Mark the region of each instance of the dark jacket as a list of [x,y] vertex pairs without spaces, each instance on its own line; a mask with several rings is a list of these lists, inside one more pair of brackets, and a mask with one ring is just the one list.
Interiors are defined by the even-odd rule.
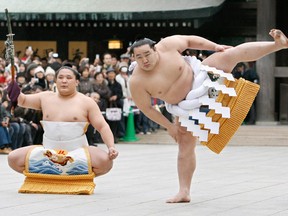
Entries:
[[93,85],[90,79],[88,78],[81,77],[80,80],[78,87],[78,91],[86,95],[87,94],[89,94],[93,92],[93,88],[92,84]]
[[110,102],[110,107],[114,107],[123,108],[123,103],[122,99],[123,95],[121,84],[119,84],[115,79],[112,83],[111,81],[108,82],[108,86],[111,91],[111,96],[109,97],[116,95],[117,97],[116,101],[114,102]]
[[109,88],[105,83],[104,81],[102,84],[100,84],[94,83],[93,86],[93,91],[98,93],[100,96],[101,103],[100,105],[98,104],[100,108],[101,111],[105,111],[108,106],[109,102],[108,103],[111,93],[111,92]]

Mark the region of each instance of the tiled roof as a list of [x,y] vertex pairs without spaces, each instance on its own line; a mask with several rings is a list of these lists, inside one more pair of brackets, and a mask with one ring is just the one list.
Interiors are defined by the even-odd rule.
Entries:
[[48,20],[57,19],[57,20],[78,19],[82,17],[83,20],[117,20],[146,19],[189,18],[195,18],[208,17],[216,13],[225,1],[226,0],[147,0],[143,1],[135,0],[84,0],[86,1],[75,0],[0,0],[0,4],[3,12],[0,11],[0,18],[4,17],[4,9],[7,8],[14,17],[14,20],[27,20],[44,19]]

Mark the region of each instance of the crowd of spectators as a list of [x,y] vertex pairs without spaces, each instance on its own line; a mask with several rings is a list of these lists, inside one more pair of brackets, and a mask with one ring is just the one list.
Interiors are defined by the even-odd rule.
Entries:
[[[64,60],[59,57],[57,53],[50,52],[47,57],[41,58],[34,54],[32,46],[27,46],[23,57],[14,57],[16,73],[15,78],[23,93],[28,94],[35,94],[41,91],[50,91],[57,92],[55,81],[55,72],[63,65],[70,66],[77,70],[81,75],[77,90],[88,97],[91,97],[99,106],[104,116],[107,108],[113,107],[122,108],[122,119],[118,121],[110,121],[106,119],[114,135],[116,143],[125,136],[127,117],[132,108],[134,115],[136,133],[145,134],[151,134],[151,132],[156,132],[160,126],[150,120],[140,111],[135,106],[131,97],[128,83],[129,78],[133,71],[129,71],[129,64],[134,60],[127,52],[118,57],[118,56],[108,52],[104,53],[101,58],[98,54],[92,62],[86,57],[78,58],[71,60]],[[0,153],[5,154],[20,147],[36,144],[42,144],[43,134],[43,129],[41,125],[42,115],[41,111],[24,108],[16,106],[11,109],[11,104],[7,95],[6,88],[11,79],[11,65],[2,57],[0,57],[0,101],[1,105],[0,120]],[[89,145],[95,145],[102,142],[100,135],[90,124],[86,133]],[[161,111],[165,111],[165,107],[163,101],[158,100],[151,98],[151,104]],[[167,117],[172,120],[168,113]]]
[[[77,70],[81,74],[77,90],[88,97],[91,97],[98,105],[110,127],[114,135],[115,143],[126,135],[127,118],[132,109],[134,117],[134,126],[137,134],[149,135],[153,132],[157,132],[160,126],[145,116],[135,105],[131,97],[129,86],[129,78],[134,71],[129,70],[129,65],[134,61],[132,56],[129,55],[129,49],[119,57],[113,53],[107,52],[101,56],[97,54],[94,60],[90,62],[89,58],[77,56],[72,60],[62,60],[57,53],[50,52],[47,57],[41,58],[34,53],[32,46],[26,47],[24,56],[20,57],[14,57],[16,73],[16,81],[20,87],[22,92],[26,94],[34,94],[43,91],[50,91],[57,92],[55,80],[55,72],[62,66],[70,66]],[[0,154],[7,154],[13,150],[21,147],[36,144],[42,144],[43,134],[44,132],[41,124],[42,116],[41,111],[16,106],[12,108],[6,90],[7,85],[11,80],[11,65],[2,57],[0,57]],[[252,82],[258,83],[259,78],[255,70],[244,70],[244,63],[240,63],[235,68],[232,73],[236,78],[242,77]],[[89,124],[86,134],[89,145],[95,145],[102,142],[100,134]],[[173,121],[173,116],[167,112],[163,101],[151,97],[151,105],[171,121]],[[107,108],[118,107],[122,110],[122,115],[120,120],[114,121],[108,120],[105,115]],[[202,61],[214,52],[202,51],[188,49],[182,54],[196,57]],[[244,122],[246,124],[255,124],[256,112],[254,103]]]

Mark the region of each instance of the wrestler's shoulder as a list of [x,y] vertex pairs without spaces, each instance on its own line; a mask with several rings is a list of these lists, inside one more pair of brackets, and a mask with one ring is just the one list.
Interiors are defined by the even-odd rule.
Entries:
[[168,36],[160,40],[157,44],[158,47],[164,45],[166,48],[166,45],[172,43],[170,42],[174,42],[178,40],[180,35],[171,35],[173,36]]
[[76,98],[78,98],[78,100],[84,101],[86,103],[87,102],[91,102],[95,103],[95,101],[90,97],[86,95],[79,92],[77,92]]
[[138,70],[140,69],[136,69],[132,72],[134,73],[130,76],[129,81],[130,84],[137,84],[137,85],[142,82],[142,76],[140,71]]
[[45,97],[48,96],[54,96],[57,94],[55,92],[51,91],[43,91],[43,93],[42,91],[40,95],[45,96]]

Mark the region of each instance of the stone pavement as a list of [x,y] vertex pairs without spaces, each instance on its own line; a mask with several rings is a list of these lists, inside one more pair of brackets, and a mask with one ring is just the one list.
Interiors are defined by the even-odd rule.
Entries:
[[[196,150],[197,154],[197,169],[195,173],[191,190],[192,201],[190,203],[166,204],[165,200],[177,193],[178,186],[176,169],[177,147],[165,131],[161,130],[155,134],[138,136],[142,139],[135,143],[121,143],[117,144],[120,154],[115,162],[114,167],[110,173],[95,179],[96,187],[93,195],[58,195],[36,194],[19,194],[17,191],[25,178],[21,175],[8,168],[6,155],[0,155],[0,215],[23,216],[21,215],[54,216],[91,216],[97,215],[106,216],[187,216],[195,215],[200,216],[281,216],[288,215],[288,126],[242,126],[229,144],[220,155],[214,154],[205,147],[198,145]],[[106,148],[101,143],[98,148]]]

